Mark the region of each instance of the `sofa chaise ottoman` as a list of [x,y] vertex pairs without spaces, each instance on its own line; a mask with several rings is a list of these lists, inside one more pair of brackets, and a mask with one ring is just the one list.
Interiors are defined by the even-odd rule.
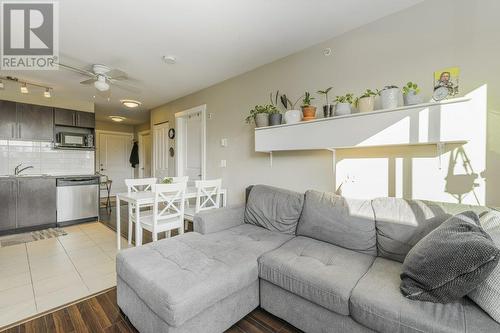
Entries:
[[372,200],[355,200],[315,191],[308,191],[302,194],[261,185],[247,189],[247,201],[245,207],[227,208],[202,213],[195,217],[195,232],[189,233],[120,252],[117,257],[117,282],[118,304],[139,332],[222,332],[259,306],[306,332],[434,332],[500,332],[500,325],[467,297],[455,303],[441,304],[408,300],[399,291],[401,267],[406,254],[418,241],[452,215],[469,209],[480,213],[490,210],[484,207],[390,198],[380,198]]

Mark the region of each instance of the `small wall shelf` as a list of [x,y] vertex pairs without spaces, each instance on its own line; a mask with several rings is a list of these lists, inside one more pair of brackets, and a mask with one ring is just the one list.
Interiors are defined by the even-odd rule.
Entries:
[[466,140],[458,135],[443,135],[442,129],[444,120],[459,107],[465,107],[470,98],[457,98],[435,103],[426,103],[415,105],[355,114],[318,119],[291,124],[285,124],[255,129],[255,152],[287,151],[300,150],[342,149],[372,147],[397,146],[455,144],[465,144]]

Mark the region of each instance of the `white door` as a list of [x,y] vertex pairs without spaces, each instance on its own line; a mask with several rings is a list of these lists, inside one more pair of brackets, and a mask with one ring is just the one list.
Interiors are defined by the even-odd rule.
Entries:
[[163,178],[169,176],[168,171],[168,154],[169,144],[168,134],[169,126],[168,122],[162,124],[154,125],[153,132],[153,173],[154,177],[159,178]]
[[205,117],[206,106],[202,105],[176,114],[177,140],[177,176],[189,176],[190,181],[205,179],[205,148],[206,144],[205,139],[206,126]]
[[133,135],[128,133],[108,132],[98,132],[98,141],[97,150],[98,168],[99,172],[107,176],[112,182],[112,193],[126,192],[127,190],[124,180],[128,178],[133,178],[133,169],[130,164],[129,160],[133,142]]
[[148,131],[139,133],[139,159],[140,163],[139,168],[139,178],[147,178],[151,177],[152,173],[152,166],[151,162],[152,156],[152,144],[150,132]]

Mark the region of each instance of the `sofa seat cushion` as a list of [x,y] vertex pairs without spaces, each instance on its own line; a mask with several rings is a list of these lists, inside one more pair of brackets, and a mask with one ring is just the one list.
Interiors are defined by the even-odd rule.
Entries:
[[435,333],[446,332],[500,332],[500,326],[468,298],[462,298],[458,302],[445,304],[417,301],[405,298],[401,293],[399,288],[400,282],[400,274],[402,270],[402,263],[382,258],[377,258],[365,276],[358,283],[351,294],[350,305],[351,316],[359,323],[379,332],[431,332]]
[[193,232],[147,244],[147,245],[122,251],[117,256],[117,274],[156,314],[171,326],[178,326],[210,306],[256,281],[258,277],[257,258],[263,253],[278,247],[291,237],[250,225],[241,225],[221,232],[205,235]]
[[263,279],[341,315],[349,315],[349,299],[352,290],[358,281],[366,272],[374,260],[372,256],[345,249],[328,243],[305,237],[299,236],[289,241],[279,248],[264,255],[259,258],[259,276]]

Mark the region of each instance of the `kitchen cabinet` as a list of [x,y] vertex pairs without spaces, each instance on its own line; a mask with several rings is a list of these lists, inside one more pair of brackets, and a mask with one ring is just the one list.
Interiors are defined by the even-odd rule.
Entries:
[[17,103],[16,107],[17,111],[18,129],[16,138],[28,140],[42,140],[53,141],[53,108],[51,107],[21,103]]
[[90,112],[85,112],[66,109],[59,108],[55,108],[54,119],[55,125],[64,126],[78,127],[87,128],[95,128],[95,114]]
[[56,178],[32,177],[27,177],[25,178],[18,178],[17,205],[17,228],[38,226],[39,225],[52,224],[56,223]]
[[0,231],[7,230],[16,229],[16,213],[17,191],[17,179],[0,179],[0,203],[1,201],[0,210]]
[[0,138],[5,139],[11,139],[15,138],[16,133],[17,129],[16,103],[11,101],[0,101]]
[[76,126],[80,127],[91,128],[95,128],[95,115],[94,113],[77,111],[76,114]]

